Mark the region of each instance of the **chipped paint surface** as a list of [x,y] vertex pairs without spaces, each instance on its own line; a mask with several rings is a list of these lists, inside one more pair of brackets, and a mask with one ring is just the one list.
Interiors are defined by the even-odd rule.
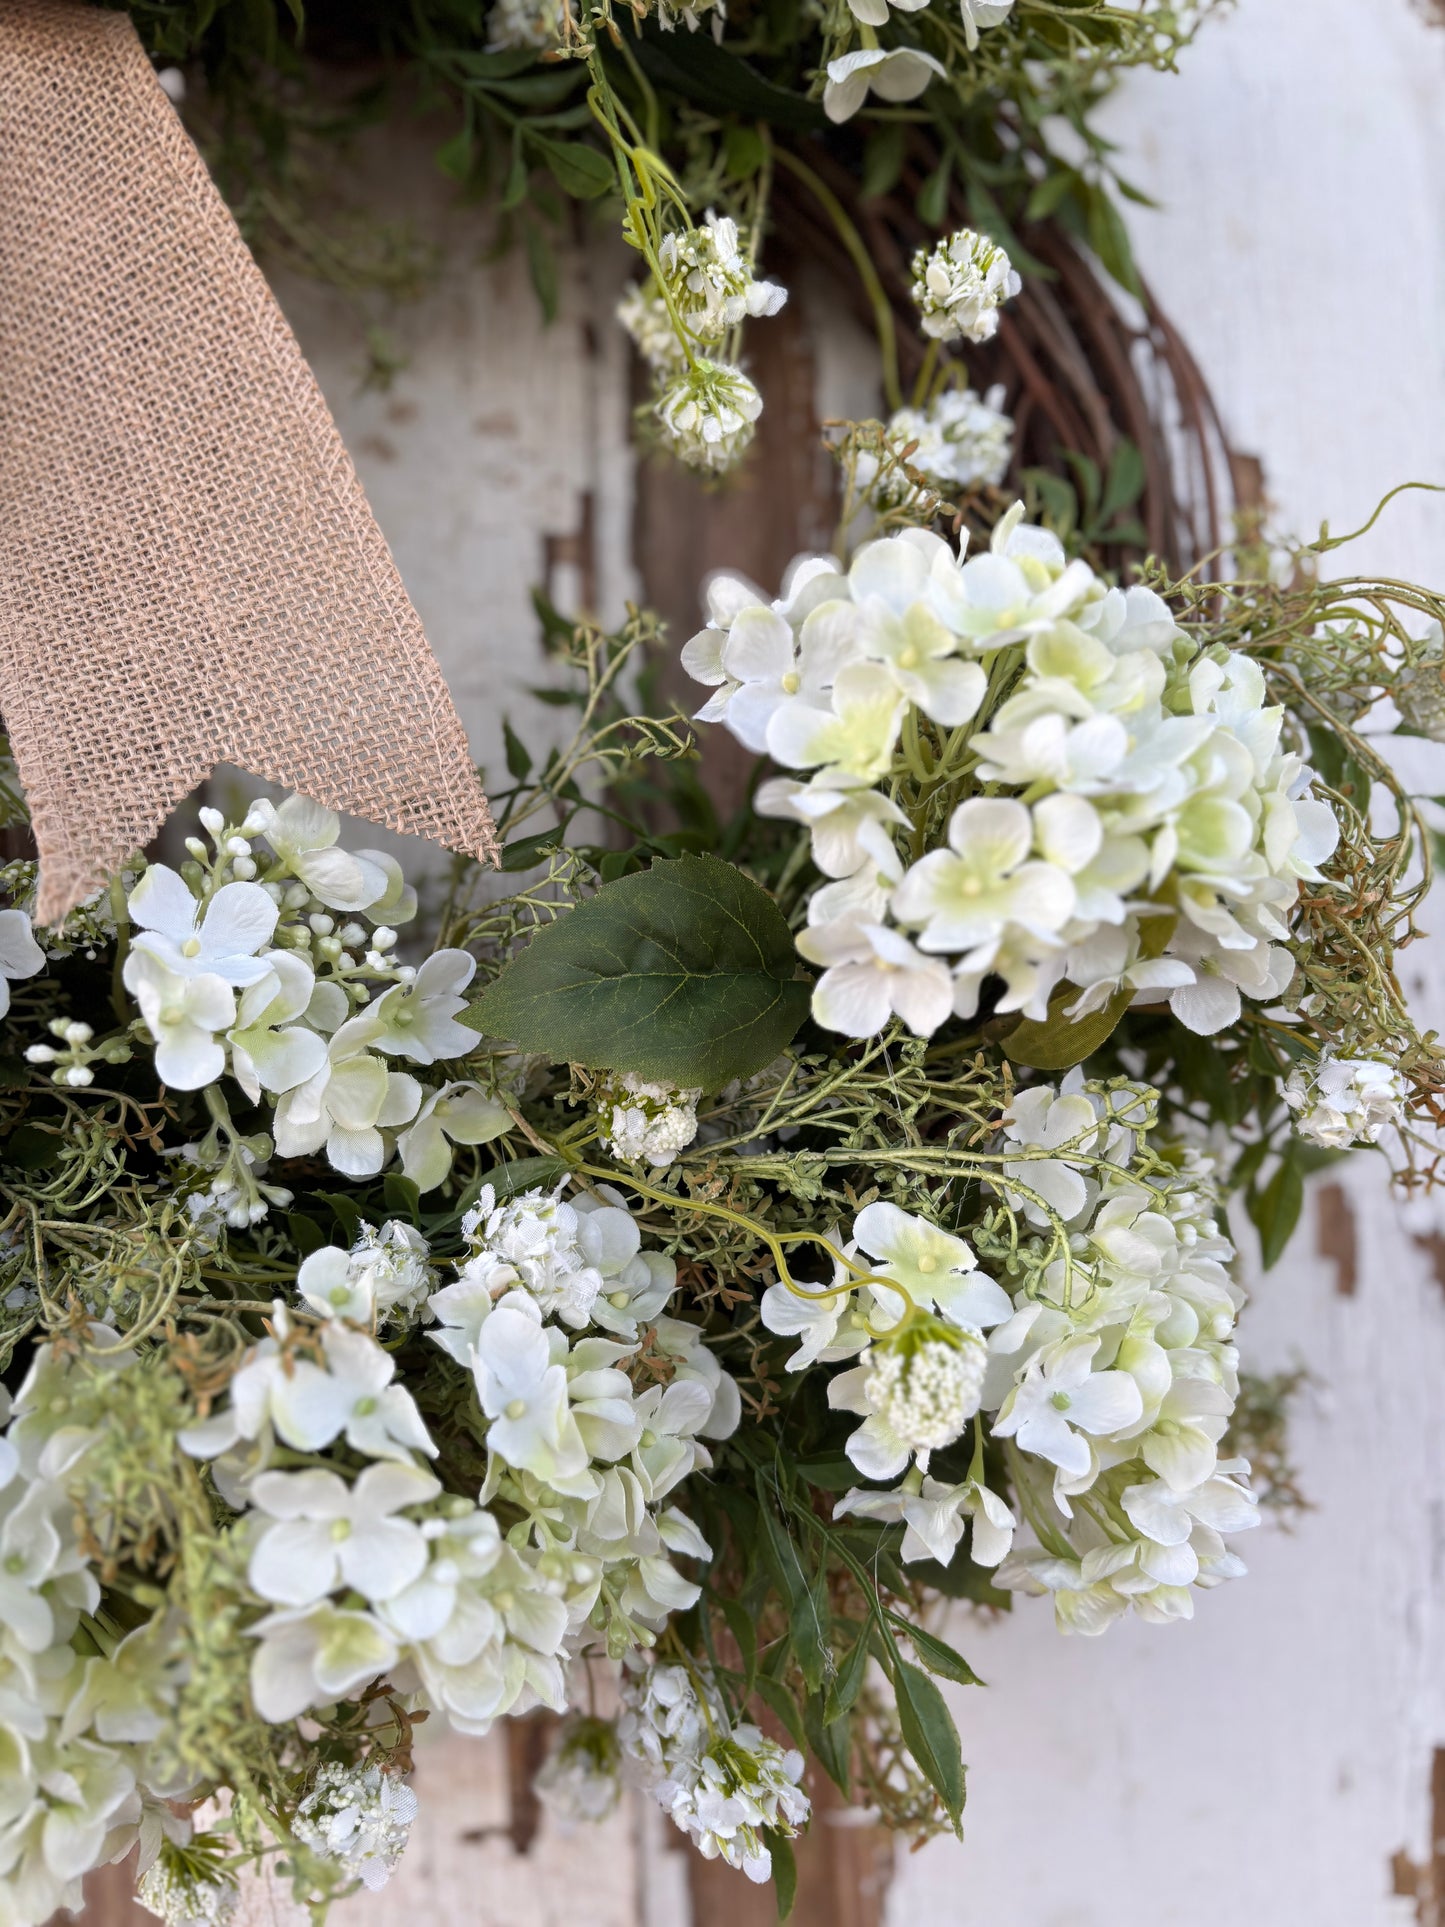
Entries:
[[[1311,1510],[1290,1534],[1267,1528],[1242,1545],[1252,1576],[1203,1599],[1192,1627],[1118,1626],[1097,1642],[1060,1639],[1028,1600],[1006,1625],[959,1635],[990,1693],[955,1696],[971,1771],[967,1845],[936,1845],[900,1867],[888,1920],[907,1927],[1400,1927],[1438,1919],[1397,1884],[1397,1866],[1436,1870],[1438,1749],[1445,1739],[1445,1300],[1434,1272],[1445,1216],[1390,1197],[1377,1159],[1362,1158],[1315,1183],[1309,1223],[1275,1273],[1257,1279],[1242,1335],[1250,1366],[1266,1373],[1304,1362],[1316,1383],[1295,1409],[1294,1444]],[[1130,216],[1145,274],[1197,353],[1239,446],[1262,453],[1267,489],[1288,528],[1357,527],[1387,488],[1408,477],[1445,481],[1445,370],[1438,329],[1445,283],[1445,33],[1427,30],[1407,0],[1243,0],[1186,56],[1179,78],[1131,80],[1110,112],[1125,173],[1165,204]],[[1439,583],[1445,563],[1445,510],[1437,497],[1401,501],[1348,562]],[[1407,956],[1407,991],[1428,1022],[1442,1024],[1445,945],[1434,943]]]

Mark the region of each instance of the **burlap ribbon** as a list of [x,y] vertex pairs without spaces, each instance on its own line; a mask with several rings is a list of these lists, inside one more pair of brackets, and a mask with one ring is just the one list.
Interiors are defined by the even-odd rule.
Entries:
[[39,921],[53,922],[96,887],[223,760],[333,806],[483,857],[495,854],[494,832],[459,718],[321,394],[292,334],[124,16],[64,0],[0,0],[0,704],[30,803],[40,855]]

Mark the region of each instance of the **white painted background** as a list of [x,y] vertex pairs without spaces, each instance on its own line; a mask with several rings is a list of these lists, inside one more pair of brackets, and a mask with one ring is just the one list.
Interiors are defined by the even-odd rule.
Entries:
[[[1008,1623],[957,1629],[991,1691],[958,1695],[971,1778],[967,1844],[939,1843],[901,1864],[888,1919],[904,1927],[1405,1927],[1416,1905],[1390,1895],[1393,1853],[1427,1859],[1429,1761],[1445,1730],[1445,1295],[1411,1234],[1432,1228],[1429,1209],[1407,1220],[1363,1159],[1346,1176],[1358,1224],[1362,1276],[1354,1298],[1340,1297],[1308,1223],[1250,1311],[1243,1344],[1255,1370],[1306,1363],[1319,1384],[1295,1423],[1298,1460],[1315,1507],[1294,1532],[1253,1535],[1250,1579],[1206,1597],[1192,1627],[1116,1626],[1098,1643],[1057,1637],[1046,1604],[1024,1601]],[[1283,527],[1354,526],[1398,480],[1445,480],[1445,27],[1431,26],[1404,0],[1239,0],[1237,11],[1206,30],[1179,77],[1134,76],[1109,112],[1128,172],[1165,205],[1132,218],[1144,271],[1197,353],[1238,447],[1260,454]],[[542,340],[517,263],[482,269],[463,217],[448,216],[453,258],[441,290],[396,320],[412,362],[389,397],[356,394],[354,338],[325,294],[284,290],[482,756],[495,755],[501,702],[535,675],[528,587],[541,576],[546,537],[576,530],[583,489],[596,495],[604,613],[631,593],[625,363],[609,321],[612,270],[605,249],[568,285],[562,321]],[[518,1863],[492,1829],[506,1820],[499,1751],[451,1744],[421,1756],[423,1814],[403,1873],[382,1896],[341,1910],[341,1927],[419,1918],[433,1927],[686,1927],[678,1856],[639,1843],[638,1817]],[[1408,497],[1348,559],[1391,575],[1445,578],[1445,498]],[[1445,1022],[1445,996],[1421,981],[1417,991]]]

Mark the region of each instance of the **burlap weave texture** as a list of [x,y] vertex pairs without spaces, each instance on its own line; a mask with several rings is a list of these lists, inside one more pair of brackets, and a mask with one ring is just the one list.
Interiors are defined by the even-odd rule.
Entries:
[[37,920],[50,923],[95,889],[222,760],[339,808],[483,857],[495,854],[494,832],[458,715],[321,394],[294,337],[124,16],[65,0],[0,0],[0,703],[29,800],[42,864]]

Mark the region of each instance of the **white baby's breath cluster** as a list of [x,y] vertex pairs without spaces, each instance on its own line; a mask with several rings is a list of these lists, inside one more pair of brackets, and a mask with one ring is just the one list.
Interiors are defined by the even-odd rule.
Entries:
[[[823,883],[812,892],[798,950],[821,970],[813,1012],[824,1027],[861,1038],[899,1017],[920,1036],[977,1011],[985,978],[1001,980],[997,1009],[1041,1019],[1060,984],[1075,988],[1066,1012],[1077,1019],[1121,996],[1163,998],[1187,1027],[1208,1035],[1239,1019],[1242,996],[1269,1003],[1288,989],[1296,965],[1286,942],[1301,883],[1316,881],[1339,836],[1331,806],[1311,794],[1312,772],[1282,738],[1283,710],[1269,702],[1261,668],[1243,654],[1199,648],[1150,589],[1111,589],[1015,507],[997,526],[989,551],[965,560],[937,535],[910,529],[863,546],[846,571],[830,557],[801,558],[771,605],[739,579],[717,576],[708,587],[709,625],[683,648],[683,666],[714,691],[698,718],[723,722],[744,745],[808,776],[771,779],[757,791],[757,810],[806,824]],[[915,826],[896,798],[897,781],[915,769],[909,744],[925,723],[937,734],[943,764],[989,792],[965,796],[949,814],[944,839],[918,856]]]
[[960,229],[929,248],[918,248],[913,259],[913,296],[925,335],[944,342],[963,340],[980,344],[996,335],[1002,303],[1020,292],[1022,283],[1005,250],[996,242],[972,229]]
[[886,446],[894,464],[888,467],[871,449],[859,452],[853,472],[857,489],[885,509],[914,501],[920,493],[898,466],[906,455],[907,465],[923,474],[943,495],[979,485],[998,486],[1006,474],[1012,451],[1013,419],[1003,410],[1004,388],[996,384],[983,397],[966,387],[945,389],[927,408],[903,408],[892,414],[885,428]]
[[762,407],[762,398],[753,382],[741,369],[698,356],[685,362],[670,379],[659,381],[655,412],[677,458],[687,466],[702,471],[721,472],[733,466],[751,441]]
[[385,1885],[405,1848],[418,1808],[417,1796],[405,1781],[376,1765],[324,1763],[298,1805],[291,1827],[297,1840],[323,1858],[337,1863],[350,1879],[359,1879],[368,1891],[378,1891]]
[[608,1081],[599,1094],[598,1109],[605,1126],[603,1142],[613,1157],[625,1162],[644,1162],[656,1168],[664,1168],[696,1139],[698,1125],[696,1106],[702,1094],[700,1089],[680,1089],[625,1073]]
[[778,284],[758,278],[736,221],[709,210],[702,225],[688,230],[671,230],[665,235],[658,253],[662,278],[675,310],[696,342],[719,340],[748,318],[771,317],[786,304],[787,291]]
[[763,403],[755,386],[741,368],[716,358],[729,336],[747,319],[774,316],[787,301],[785,288],[756,276],[750,251],[734,219],[709,211],[700,227],[666,232],[657,251],[657,274],[629,288],[618,307],[616,316],[655,375],[653,412],[677,458],[698,470],[723,471],[732,465],[750,442]]
[[546,1761],[535,1777],[534,1786],[539,1798],[563,1825],[602,1822],[616,1809],[622,1790],[621,1770],[622,1755],[615,1723],[595,1715],[572,1715],[559,1725]]
[[1339,1058],[1326,1050],[1313,1064],[1297,1066],[1283,1083],[1280,1092],[1294,1115],[1295,1129],[1302,1138],[1326,1148],[1342,1150],[1356,1144],[1376,1145],[1387,1129],[1398,1129],[1403,1123],[1407,1085],[1402,1073],[1380,1060]]
[[[295,796],[278,806],[258,799],[238,826],[210,808],[200,813],[210,841],[193,837],[183,872],[158,863],[147,866],[128,896],[132,936],[122,975],[139,1008],[161,1080],[176,1090],[214,1092],[216,1128],[196,1151],[196,1167],[217,1173],[209,1188],[229,1224],[258,1221],[274,1201],[254,1177],[258,1157],[324,1154],[336,1170],[353,1179],[376,1174],[394,1157],[423,1191],[440,1185],[451,1168],[453,1144],[480,1144],[508,1128],[509,1112],[473,1082],[425,1083],[413,1073],[472,1052],[477,1034],[457,1022],[476,963],[461,950],[438,950],[417,965],[400,961],[396,928],[415,915],[416,897],[393,857],[377,850],[343,851],[335,813]],[[248,1102],[271,1112],[271,1131],[243,1144],[229,1122],[224,1090],[229,1079]]]
[[631,1775],[691,1838],[706,1859],[721,1858],[759,1884],[771,1878],[771,1851],[762,1836],[767,1830],[794,1837],[810,1816],[810,1799],[800,1785],[804,1764],[802,1754],[782,1748],[750,1723],[729,1721],[720,1692],[711,1681],[680,1666],[655,1664],[624,1670],[618,1734]]
[[161,1919],[167,1927],[228,1927],[236,1912],[240,1899],[239,1886],[232,1876],[216,1868],[210,1858],[198,1860],[183,1849],[175,1852],[168,1841],[139,1881],[136,1897],[141,1906]]

